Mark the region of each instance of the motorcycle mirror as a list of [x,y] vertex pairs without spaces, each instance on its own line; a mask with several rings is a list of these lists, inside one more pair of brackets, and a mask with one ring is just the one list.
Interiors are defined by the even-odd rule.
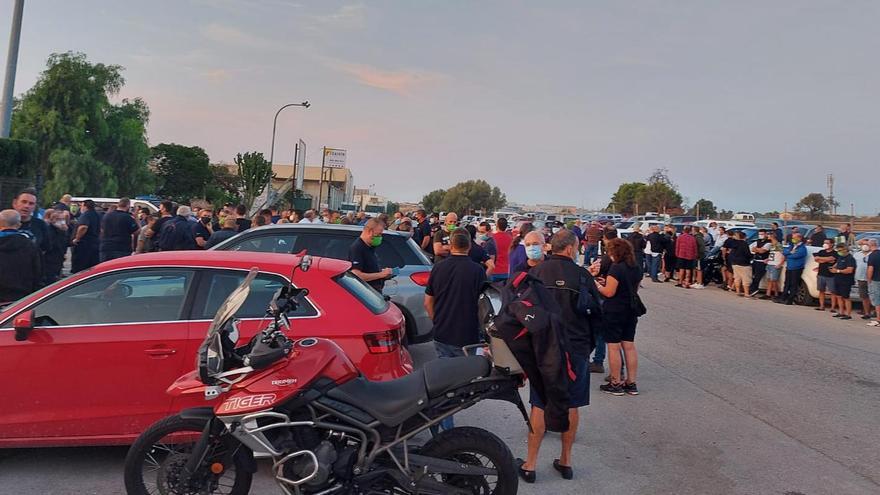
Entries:
[[312,259],[311,255],[304,255],[301,260],[300,265],[300,267],[301,271],[306,272],[310,269],[312,263]]

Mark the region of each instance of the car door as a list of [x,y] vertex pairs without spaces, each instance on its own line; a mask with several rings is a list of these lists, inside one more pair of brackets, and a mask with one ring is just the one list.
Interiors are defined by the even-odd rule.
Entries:
[[165,392],[168,386],[192,365],[193,350],[188,345],[188,322],[181,319],[195,271],[183,268],[124,269],[95,276],[65,288],[30,307],[35,313],[35,328],[25,342],[15,342],[13,331],[0,330],[0,361],[15,374],[4,382],[4,403],[0,416],[0,437],[19,438],[110,436],[137,434],[170,411],[171,399]]

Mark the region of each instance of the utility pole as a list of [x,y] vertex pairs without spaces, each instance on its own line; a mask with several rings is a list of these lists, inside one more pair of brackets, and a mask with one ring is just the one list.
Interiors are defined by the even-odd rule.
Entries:
[[828,174],[826,180],[828,191],[828,195],[827,199],[829,204],[832,216],[837,214],[835,201],[834,196],[834,179],[833,174]]
[[0,138],[9,138],[11,130],[11,118],[13,103],[14,85],[16,73],[22,22],[24,4],[24,0],[15,0],[10,37],[4,83],[2,97],[0,101]]

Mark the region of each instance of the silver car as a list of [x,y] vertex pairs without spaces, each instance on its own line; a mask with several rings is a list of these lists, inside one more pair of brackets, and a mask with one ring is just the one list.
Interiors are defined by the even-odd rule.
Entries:
[[[384,231],[383,241],[375,250],[382,268],[399,268],[399,274],[385,283],[383,294],[400,309],[406,320],[406,343],[422,343],[433,339],[432,323],[424,308],[424,291],[432,266],[431,262],[411,238],[409,232]],[[248,251],[282,253],[297,253],[306,250],[310,255],[348,260],[350,247],[363,231],[362,226],[329,224],[274,224],[250,229],[214,246],[213,250]]]

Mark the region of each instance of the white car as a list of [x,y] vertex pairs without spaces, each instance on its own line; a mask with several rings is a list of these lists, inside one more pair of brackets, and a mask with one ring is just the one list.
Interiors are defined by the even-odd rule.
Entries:
[[630,234],[638,229],[642,234],[648,234],[652,225],[658,225],[662,229],[667,223],[661,220],[643,220],[641,221],[637,221],[628,228],[618,230],[618,235]]
[[[821,247],[806,246],[808,255],[804,270],[801,277],[802,282],[798,293],[795,298],[795,303],[808,306],[816,304],[818,300],[818,264],[815,260],[814,255],[823,248]],[[850,299],[854,301],[860,301],[858,291],[857,285],[853,285],[850,294]],[[784,269],[780,276],[779,284],[780,290],[784,287],[785,275]],[[767,287],[768,277],[764,276],[759,288],[763,291]],[[755,243],[752,243],[750,247],[754,247]]]

